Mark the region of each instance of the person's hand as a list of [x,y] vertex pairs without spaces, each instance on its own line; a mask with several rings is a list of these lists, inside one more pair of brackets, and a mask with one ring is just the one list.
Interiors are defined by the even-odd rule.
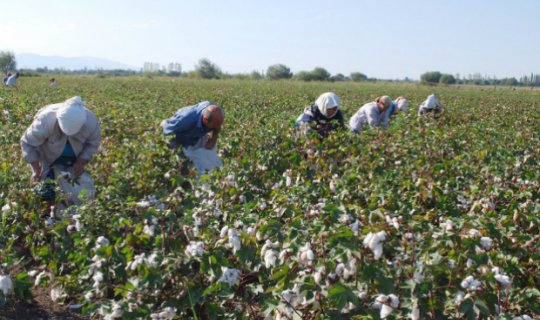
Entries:
[[42,170],[41,166],[39,162],[34,162],[32,163],[31,164],[33,172],[33,173],[31,177],[31,183],[37,183],[41,180],[42,174]]
[[37,172],[33,172],[33,173],[31,177],[31,183],[34,184],[39,183],[41,179],[42,174],[41,170]]
[[78,177],[82,175],[83,174],[85,165],[89,162],[88,161],[81,158],[77,158],[77,159],[73,166],[73,172],[76,177]]
[[207,149],[211,149],[215,146],[217,139],[214,139],[213,137],[207,141],[205,145],[206,150]]

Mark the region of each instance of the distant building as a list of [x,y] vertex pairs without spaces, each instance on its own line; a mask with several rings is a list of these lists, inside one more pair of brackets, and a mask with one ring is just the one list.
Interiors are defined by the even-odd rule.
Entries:
[[167,73],[171,73],[175,72],[180,73],[182,72],[181,64],[174,62],[172,62],[168,64],[167,69]]
[[143,68],[143,72],[156,73],[160,71],[160,64],[158,63],[149,62],[145,62]]

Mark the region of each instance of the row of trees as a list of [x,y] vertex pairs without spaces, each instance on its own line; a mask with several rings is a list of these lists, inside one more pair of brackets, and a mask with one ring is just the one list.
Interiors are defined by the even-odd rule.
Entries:
[[468,77],[461,78],[459,74],[454,75],[446,74],[436,71],[423,73],[421,76],[421,82],[425,84],[461,84],[484,85],[495,85],[518,86],[540,86],[540,74],[531,73],[530,76],[525,75],[518,79],[514,77],[499,79],[493,76],[488,76],[477,73],[468,75]]
[[[272,80],[291,79],[302,81],[353,81],[357,82],[370,81],[379,81],[375,78],[368,78],[365,74],[358,72],[354,72],[347,76],[340,73],[332,76],[325,68],[317,67],[310,71],[300,71],[294,74],[291,72],[290,68],[283,64],[275,64],[270,66],[266,69],[266,73],[257,71],[252,71],[251,73],[229,74],[222,71],[219,66],[207,59],[201,59],[195,66],[195,70],[184,73],[175,72],[167,76],[178,76],[191,78],[212,79],[246,79],[259,80],[264,78]],[[423,84],[463,84],[486,85],[531,86],[540,86],[540,74],[531,73],[530,76],[523,76],[518,79],[513,77],[498,79],[495,77],[483,76],[477,73],[461,78],[459,74],[454,75],[442,73],[438,71],[430,71],[422,74],[420,79]],[[73,74],[89,74],[123,76],[137,74],[140,72],[129,70],[91,70],[87,69],[77,70],[49,69],[46,67],[33,70],[18,70],[29,76],[36,73]],[[0,70],[4,73],[8,71],[13,71],[17,69],[17,65],[15,54],[10,51],[0,51]],[[412,82],[406,77],[403,82]]]
[[191,78],[214,79],[239,78],[242,79],[253,79],[257,80],[265,78],[272,80],[292,79],[302,81],[375,81],[378,79],[370,79],[365,74],[357,72],[352,73],[349,77],[339,73],[335,75],[331,75],[327,70],[321,67],[317,67],[310,71],[301,71],[294,74],[291,72],[290,68],[283,64],[275,64],[268,67],[266,73],[262,72],[254,71],[248,74],[229,74],[222,72],[218,66],[207,59],[201,59],[195,66],[194,71],[188,72],[186,75]]

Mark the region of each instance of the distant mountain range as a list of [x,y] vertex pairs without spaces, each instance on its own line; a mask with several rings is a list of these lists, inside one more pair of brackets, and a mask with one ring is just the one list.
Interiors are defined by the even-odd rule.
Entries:
[[94,57],[72,57],[46,56],[29,53],[24,53],[20,54],[16,54],[17,67],[20,69],[34,69],[46,67],[49,69],[54,69],[59,68],[69,70],[81,70],[85,68],[90,69],[99,69],[110,70],[115,69],[136,70],[137,68],[123,63],[107,59]]

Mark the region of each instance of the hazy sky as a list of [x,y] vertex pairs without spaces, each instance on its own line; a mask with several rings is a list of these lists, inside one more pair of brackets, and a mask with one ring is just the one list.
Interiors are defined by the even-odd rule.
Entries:
[[284,63],[294,71],[310,70],[318,66],[324,67],[333,74],[360,71],[371,77],[386,78],[418,78],[422,72],[435,70],[465,76],[475,72],[498,77],[540,73],[540,0],[532,0],[319,0],[199,0],[195,1],[167,0],[0,0],[1,7],[0,36],[0,50],[11,50],[17,53],[33,53],[45,55],[102,57],[126,63],[140,69],[145,61],[162,63],[180,62],[185,70],[192,70],[199,58],[206,57],[230,73],[264,70],[273,63]]

